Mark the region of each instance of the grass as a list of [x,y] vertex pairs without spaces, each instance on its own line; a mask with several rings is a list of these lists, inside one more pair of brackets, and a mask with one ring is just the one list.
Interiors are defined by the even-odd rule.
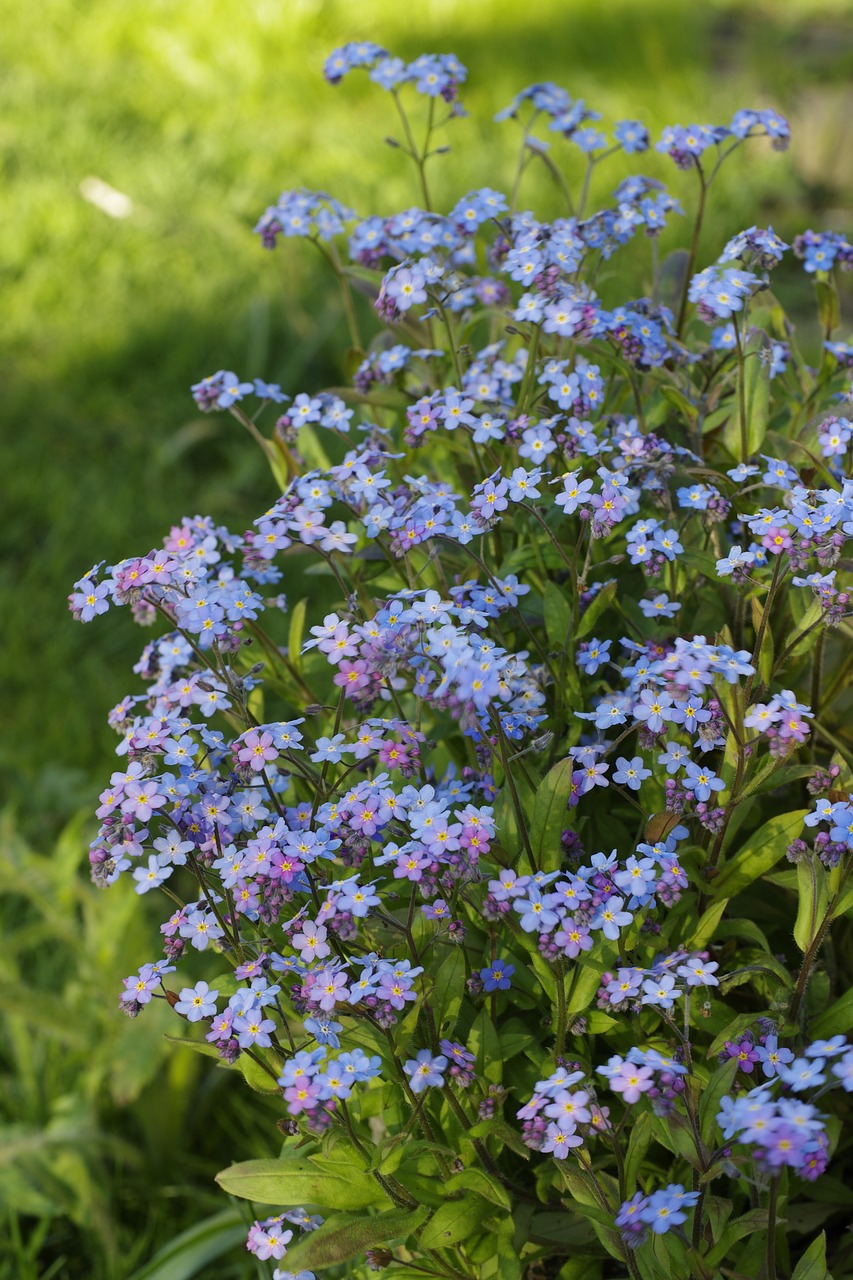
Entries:
[[[130,889],[120,885],[107,898],[87,881],[80,863],[86,835],[78,819],[63,832],[47,856],[36,851],[22,838],[7,813],[0,815],[0,919],[4,941],[0,974],[0,1280],[125,1280],[184,1228],[190,1230],[209,1215],[222,1215],[229,1205],[212,1184],[213,1172],[230,1162],[235,1152],[268,1156],[277,1150],[276,1114],[249,1096],[239,1074],[217,1069],[210,1060],[164,1041],[164,1032],[176,1033],[167,1005],[155,1002],[133,1023],[116,1010],[119,977],[136,970],[143,956],[157,954],[155,914]],[[243,1251],[246,1226],[233,1209],[226,1225],[213,1234],[215,1244],[224,1231],[232,1249],[215,1275],[230,1280],[255,1274]]]

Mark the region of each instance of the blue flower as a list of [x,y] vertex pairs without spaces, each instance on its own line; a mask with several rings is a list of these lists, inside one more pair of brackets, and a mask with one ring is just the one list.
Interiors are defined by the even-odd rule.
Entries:
[[599,668],[609,662],[611,641],[603,641],[593,638],[583,646],[577,656],[577,663],[587,675],[594,675]]
[[509,990],[511,985],[511,977],[515,970],[514,966],[505,961],[498,959],[479,971],[479,975],[483,983],[484,990],[489,993],[499,990]]
[[418,1094],[424,1091],[427,1087],[442,1087],[444,1083],[443,1073],[448,1064],[448,1059],[443,1055],[432,1056],[429,1049],[420,1050],[415,1058],[403,1063],[403,1069],[410,1078],[409,1083],[413,1093]]
[[652,771],[644,767],[644,763],[641,757],[635,756],[629,760],[620,756],[616,762],[617,770],[612,776],[612,780],[618,784],[627,786],[633,790],[639,790],[642,782],[652,775]]

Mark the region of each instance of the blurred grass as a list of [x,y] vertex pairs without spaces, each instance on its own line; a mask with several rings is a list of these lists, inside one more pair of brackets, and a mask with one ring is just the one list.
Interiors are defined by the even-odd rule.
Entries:
[[[279,1145],[274,1110],[248,1093],[241,1077],[190,1051],[168,1045],[163,1032],[176,1033],[166,1002],[155,1001],[133,1022],[117,1012],[119,978],[156,953],[156,913],[127,886],[118,885],[107,896],[87,882],[82,865],[86,840],[79,819],[72,822],[46,856],[29,847],[6,813],[0,816],[0,925],[4,942],[0,959],[0,1280],[124,1280],[178,1233],[229,1207],[212,1183],[213,1173],[240,1152],[270,1156]],[[225,1230],[231,1252],[204,1276],[240,1280],[257,1273],[244,1251],[248,1208],[230,1214]]]
[[[349,38],[371,37],[409,58],[424,49],[454,50],[471,69],[464,97],[472,117],[455,124],[440,179],[443,207],[480,182],[509,186],[515,155],[515,129],[491,124],[492,114],[527,82],[553,78],[613,119],[639,116],[656,131],[667,121],[727,120],[736,105],[774,105],[794,118],[795,146],[781,157],[761,142],[731,164],[707,238],[709,254],[739,225],[771,220],[783,234],[842,215],[853,187],[850,84],[853,42],[849,3],[693,4],[686,0],[540,1],[528,7],[501,0],[424,0],[416,6],[394,6],[383,0],[191,0],[178,7],[168,0],[43,0],[35,23],[23,6],[6,6],[4,42],[11,53],[0,86],[0,124],[4,389],[1,405],[4,462],[0,589],[4,630],[0,674],[6,714],[0,745],[0,764],[27,822],[35,810],[48,827],[88,798],[113,746],[102,716],[133,685],[129,669],[142,642],[123,621],[110,618],[85,631],[64,610],[71,583],[95,561],[146,551],[183,512],[207,511],[239,528],[259,510],[270,491],[262,469],[228,418],[198,418],[187,393],[189,383],[221,366],[282,381],[291,392],[332,379],[344,342],[333,292],[303,245],[265,256],[249,228],[283,186],[326,188],[364,212],[393,210],[416,200],[412,176],[382,140],[394,124],[388,98],[359,74],[333,90],[320,77],[328,50]],[[133,200],[132,216],[113,220],[81,197],[79,183],[94,175]],[[690,186],[663,157],[640,156],[638,169],[662,176],[691,208]],[[530,204],[555,209],[550,189],[527,187]]]

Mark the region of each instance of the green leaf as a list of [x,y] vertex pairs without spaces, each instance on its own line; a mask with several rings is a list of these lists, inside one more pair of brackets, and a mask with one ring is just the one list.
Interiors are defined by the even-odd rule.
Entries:
[[307,598],[302,598],[294,607],[291,612],[289,629],[288,652],[289,661],[298,674],[302,672],[302,644],[307,607]]
[[593,599],[580,619],[576,634],[576,638],[582,638],[591,632],[616,595],[617,585],[615,580],[605,584]]
[[562,858],[561,835],[568,821],[568,800],[571,792],[574,763],[572,759],[564,759],[556,764],[546,775],[536,793],[530,835],[532,849],[539,868],[547,872],[558,869]]
[[754,1012],[738,1014],[728,1022],[715,1038],[707,1051],[709,1058],[714,1056],[722,1050],[726,1041],[737,1039],[742,1032],[754,1024],[758,1015]]
[[304,1235],[298,1243],[287,1249],[285,1260],[288,1271],[321,1270],[352,1259],[370,1248],[396,1240],[404,1240],[418,1229],[429,1215],[430,1210],[424,1205],[411,1212],[390,1211],[371,1217],[356,1217],[340,1214],[333,1215],[320,1227]]
[[697,1171],[701,1171],[708,1162],[709,1151],[704,1146],[698,1151],[696,1140],[686,1118],[676,1112],[667,1117],[653,1116],[650,1121],[653,1134],[657,1141],[669,1151],[685,1160]]
[[243,1216],[233,1208],[212,1216],[198,1223],[174,1239],[154,1256],[149,1263],[133,1273],[129,1280],[188,1280],[209,1263],[219,1258],[228,1250],[245,1241],[246,1227]]
[[460,946],[452,945],[437,967],[434,986],[431,1001],[439,1028],[451,1032],[458,1016],[465,990],[466,972],[465,958]]
[[678,556],[678,563],[694,573],[699,573],[712,580],[717,580],[715,557],[709,553],[692,550],[686,550]]
[[422,1249],[443,1248],[467,1237],[477,1231],[482,1221],[491,1211],[490,1205],[477,1195],[471,1194],[456,1200],[448,1201],[439,1207],[420,1233],[419,1243]]
[[710,433],[728,422],[731,416],[731,401],[727,399],[724,403],[705,417],[702,424],[702,430],[703,434]]
[[537,1042],[536,1038],[519,1019],[511,1019],[500,1027],[499,1031],[500,1051],[504,1061],[507,1061]]
[[727,1226],[721,1235],[715,1237],[716,1242],[706,1256],[705,1260],[711,1267],[716,1266],[725,1259],[732,1245],[746,1236],[751,1236],[761,1232],[766,1232],[768,1221],[767,1209],[762,1208],[750,1211]]
[[820,1039],[828,1038],[834,1035],[847,1033],[853,1026],[853,988],[851,988],[811,1022],[809,1028],[809,1033],[813,1038]]
[[825,613],[819,600],[814,600],[806,610],[801,621],[792,633],[786,646],[789,651],[786,664],[806,649],[811,648],[816,642],[820,631],[817,625],[824,618]]
[[723,898],[710,905],[700,918],[695,932],[687,945],[690,950],[700,950],[711,940],[728,904],[728,898]]
[[[496,1249],[487,1260],[479,1264],[476,1274],[478,1280],[522,1280],[522,1273],[523,1264],[520,1258],[509,1249],[509,1241],[499,1253]],[[430,1271],[431,1277],[436,1272]],[[406,1275],[410,1274],[407,1268]]]
[[826,279],[815,279],[813,282],[818,305],[818,313],[821,326],[825,334],[829,334],[840,325],[840,307],[837,289],[831,275]]
[[544,602],[544,613],[546,632],[549,643],[556,649],[562,650],[566,643],[571,624],[571,608],[564,588],[549,580],[545,586],[543,598]]
[[[280,1094],[280,1087],[258,1061],[244,1053],[237,1060],[237,1066],[249,1086],[256,1092],[267,1094]],[[284,1061],[262,1050],[256,1050],[259,1056],[264,1056],[271,1068],[281,1070]]]
[[500,1083],[502,1076],[502,1061],[500,1055],[500,1045],[496,1029],[487,1009],[483,1008],[477,1016],[470,1030],[467,1042],[470,1050],[476,1057],[476,1071],[479,1076],[483,1076],[492,1083]]
[[794,781],[814,775],[814,767],[809,765],[795,766],[780,766],[779,761],[775,759],[769,759],[762,767],[755,776],[739,793],[739,799],[743,800],[752,795],[773,791]]
[[607,1252],[620,1263],[624,1263],[625,1247],[620,1232],[613,1227],[594,1220],[592,1224],[596,1235]]
[[636,1191],[638,1174],[649,1147],[652,1138],[650,1117],[648,1112],[642,1111],[638,1116],[631,1128],[627,1151],[625,1159],[625,1174],[626,1194],[630,1197]]
[[791,1280],[826,1280],[827,1274],[826,1249],[826,1233],[822,1231],[818,1237],[814,1240],[798,1262],[791,1276]]
[[[411,403],[408,398],[402,391],[392,388],[381,388],[365,392],[360,391],[351,387],[343,386],[329,389],[331,393],[337,395],[348,404],[375,406],[396,409],[402,411]],[[307,428],[303,427],[299,429],[302,433]]]
[[511,1210],[512,1203],[508,1193],[500,1182],[478,1167],[473,1166],[453,1176],[445,1183],[445,1187],[451,1192],[463,1189],[475,1192],[484,1199],[506,1210]]
[[287,1157],[280,1160],[265,1159],[236,1163],[217,1175],[216,1180],[226,1193],[258,1203],[291,1207],[306,1204],[315,1205],[322,1209],[354,1210],[387,1203],[387,1197],[374,1177],[352,1165],[333,1164],[323,1157],[315,1164],[313,1158]]
[[[537,949],[530,950],[530,962],[543,990],[552,1003],[556,1003],[556,978],[552,968]],[[531,948],[535,948],[535,944],[529,935],[525,935],[525,939],[530,939]]]
[[728,919],[720,922],[715,932],[715,940],[720,941],[730,937],[737,937],[753,942],[763,951],[770,954],[770,946],[765,934],[753,921],[745,919]]
[[165,1032],[163,1038],[167,1041],[173,1044],[189,1048],[205,1056],[219,1058],[219,1053],[218,1049],[214,1044],[210,1044],[205,1041],[198,1041],[188,1037],[174,1036]]
[[728,860],[713,884],[713,896],[731,898],[770,870],[784,855],[787,846],[799,833],[808,810],[798,810],[773,818],[759,828],[747,841],[735,857]]
[[690,424],[694,427],[698,417],[698,408],[681,391],[670,385],[662,385],[659,389],[661,395],[672,405],[680,411]]
[[497,1116],[492,1118],[479,1121],[468,1130],[469,1136],[479,1138],[496,1137],[504,1146],[508,1147],[526,1160],[530,1160],[531,1148],[526,1145],[518,1132],[505,1121]]
[[793,936],[800,950],[805,953],[816,936],[825,917],[830,895],[827,872],[820,862],[810,857],[804,857],[797,865],[798,911],[794,927]]
[[594,998],[601,981],[601,973],[598,968],[579,964],[576,970],[577,977],[573,981],[567,1003],[567,1013],[572,1014],[578,1014],[586,1010]]
[[588,1222],[576,1220],[567,1212],[547,1212],[534,1214],[530,1225],[529,1234],[531,1239],[539,1241],[544,1240],[572,1246],[576,1249],[588,1244],[592,1235],[592,1228]]
[[[735,410],[723,434],[723,442],[732,454],[741,461],[747,461],[759,451],[767,433],[770,383],[770,364],[763,356],[762,348],[767,339],[762,334],[747,344],[742,370],[738,374],[738,388]],[[741,430],[741,402],[744,407],[746,420],[745,430]],[[742,457],[744,439],[747,453]]]
[[716,1125],[716,1118],[721,1098],[732,1090],[738,1067],[736,1059],[731,1059],[716,1069],[711,1076],[700,1097],[698,1113],[700,1132],[702,1139],[709,1147],[715,1145],[714,1140]]

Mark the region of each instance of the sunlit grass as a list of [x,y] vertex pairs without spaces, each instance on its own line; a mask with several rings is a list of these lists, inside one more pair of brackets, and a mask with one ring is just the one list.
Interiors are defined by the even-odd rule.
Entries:
[[[640,116],[657,132],[666,121],[727,120],[738,105],[774,105],[792,114],[807,143],[780,157],[762,141],[733,162],[706,237],[708,254],[745,221],[770,220],[784,235],[846,203],[851,183],[843,143],[851,113],[842,110],[852,51],[840,9],[810,4],[701,6],[677,0],[572,1],[432,0],[402,7],[379,0],[193,0],[180,6],[160,0],[43,0],[35,23],[22,6],[3,21],[7,45],[17,49],[0,88],[3,99],[0,269],[4,283],[6,489],[2,530],[3,682],[8,731],[0,742],[0,761],[27,798],[37,777],[41,811],[69,812],[92,766],[111,749],[101,714],[126,691],[139,640],[111,619],[100,624],[97,644],[64,613],[71,581],[96,560],[146,551],[181,513],[205,510],[240,527],[266,495],[264,472],[225,419],[199,419],[187,394],[188,383],[221,366],[281,380],[291,392],[332,379],[343,342],[335,294],[305,245],[266,255],[250,232],[258,213],[285,187],[326,188],[363,212],[392,211],[417,201],[415,177],[383,139],[398,127],[388,97],[359,74],[331,89],[320,74],[328,50],[349,38],[371,37],[409,58],[425,49],[452,50],[471,68],[463,98],[471,114],[447,130],[452,153],[436,162],[433,175],[439,208],[478,184],[510,186],[518,131],[491,119],[520,86],[552,78],[602,112],[605,124]],[[81,195],[81,183],[94,177],[128,199],[130,216],[113,217]],[[526,178],[522,201],[549,214],[561,208],[545,169]],[[690,211],[695,194],[664,157],[641,156],[639,170],[664,178]],[[578,161],[556,144],[553,154],[579,183]],[[600,181],[606,193],[621,174],[618,163]],[[828,151],[834,162],[816,170],[816,157]]]

